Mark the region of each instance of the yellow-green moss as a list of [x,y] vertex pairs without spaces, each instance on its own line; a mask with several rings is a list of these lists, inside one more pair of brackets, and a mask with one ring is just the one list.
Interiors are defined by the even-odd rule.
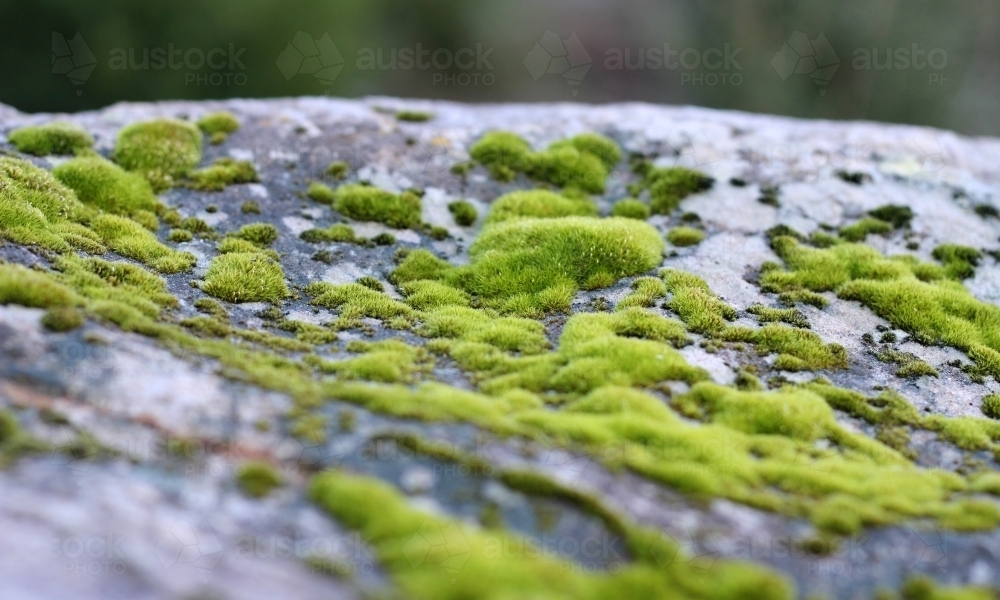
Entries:
[[761,304],[754,304],[747,308],[747,312],[757,317],[758,321],[762,323],[783,322],[792,325],[796,327],[809,328],[808,321],[801,311],[794,308],[787,308],[783,309],[779,308],[767,307]]
[[330,361],[314,358],[308,362],[324,373],[336,374],[340,379],[358,379],[386,383],[411,383],[425,375],[433,368],[434,362],[433,358],[425,348],[409,345],[399,340],[384,340],[377,342],[352,341],[347,347],[348,351],[362,353],[359,357],[336,361]]
[[220,111],[207,114],[198,120],[196,124],[201,131],[210,136],[212,144],[219,144],[223,142],[227,139],[228,135],[236,131],[240,128],[240,123],[236,116],[230,112],[226,111]]
[[112,159],[127,170],[137,172],[148,180],[156,191],[161,191],[177,184],[201,160],[202,134],[198,128],[187,122],[171,119],[158,119],[151,121],[136,123],[126,126],[119,132]]
[[270,493],[273,489],[282,485],[283,481],[279,472],[271,464],[261,461],[250,461],[239,466],[236,479],[241,489],[249,496],[256,498],[263,497]]
[[397,195],[376,187],[353,184],[342,186],[336,190],[333,208],[342,214],[355,220],[380,222],[397,229],[411,228],[419,225],[421,218],[421,202],[417,195],[408,191]]
[[267,301],[276,302],[286,297],[289,293],[281,266],[274,260],[258,252],[251,253],[227,253],[214,258],[205,275],[202,290],[213,296],[232,303]]
[[[503,317],[491,311],[473,309],[463,306],[451,306],[434,306],[422,315],[422,324],[418,330],[419,334],[427,337],[455,339],[467,342],[485,343],[502,350],[520,352],[524,354],[537,354],[549,346],[542,323],[529,319],[510,317]],[[418,281],[413,284],[434,283],[432,282]]]
[[679,226],[671,229],[667,234],[667,240],[675,246],[685,247],[699,244],[705,237],[704,231],[690,227],[684,226]]
[[874,217],[865,217],[850,225],[841,228],[839,231],[840,236],[844,239],[851,242],[859,242],[864,240],[868,234],[885,234],[894,230],[892,224]]
[[386,320],[398,317],[408,318],[413,315],[413,310],[408,306],[391,298],[383,292],[378,292],[360,284],[354,283],[340,285],[323,282],[315,282],[306,287],[305,292],[313,297],[311,304],[333,309],[340,309],[340,327],[353,326],[361,317],[369,317]]
[[98,156],[87,156],[73,159],[55,167],[52,172],[53,176],[75,191],[78,200],[108,212],[126,216],[133,216],[138,211],[156,211],[159,203],[148,182],[140,176],[126,171],[117,165]]
[[84,323],[85,319],[83,312],[76,308],[62,306],[64,307],[55,307],[48,309],[40,321],[47,329],[58,332],[65,332],[76,328],[80,326]]
[[216,160],[211,166],[192,171],[189,176],[189,186],[193,189],[203,191],[222,191],[227,185],[258,182],[259,178],[253,164],[247,161],[238,161],[231,158],[225,157]]
[[993,419],[1000,419],[1000,395],[996,394],[991,394],[984,397],[981,403],[981,412],[987,417]]
[[167,236],[168,241],[176,243],[182,243],[191,241],[193,238],[193,234],[189,231],[185,229],[172,229]]
[[350,165],[344,161],[334,161],[329,164],[325,170],[325,174],[336,180],[342,180],[346,178],[350,170]]
[[943,244],[932,250],[932,256],[943,264],[948,276],[957,280],[963,280],[972,277],[981,257],[981,253],[974,248],[956,244]]
[[529,190],[512,192],[502,196],[493,202],[486,220],[487,225],[518,218],[557,218],[571,216],[597,216],[597,207],[590,199],[579,200],[544,190]]
[[81,127],[70,123],[60,122],[55,122],[44,125],[23,127],[13,131],[8,136],[8,140],[21,152],[38,156],[43,156],[53,154],[73,154],[90,148],[94,142],[93,137]]
[[126,257],[135,259],[154,268],[162,273],[176,273],[190,269],[195,263],[195,258],[191,253],[175,251],[159,242],[154,235],[132,220],[122,217],[105,214],[94,218],[90,226],[103,240],[108,247]]
[[269,223],[252,223],[243,226],[232,235],[237,238],[250,242],[259,247],[267,247],[277,240],[279,233],[277,227]]
[[333,204],[336,198],[334,190],[325,184],[315,181],[310,183],[305,193],[307,197],[322,204],[331,205]]
[[478,217],[478,212],[472,204],[464,200],[459,200],[448,204],[448,209],[457,225],[465,227],[473,225]]
[[634,198],[625,198],[616,202],[611,211],[611,216],[644,220],[648,219],[651,213],[648,205]]
[[324,229],[313,229],[305,231],[300,234],[300,238],[311,243],[329,242],[348,243],[354,243],[360,241],[356,237],[353,228],[342,223],[338,223]]
[[886,347],[875,353],[876,358],[883,362],[899,364],[899,368],[894,375],[903,378],[917,378],[923,376],[929,376],[938,377],[939,373],[930,365],[917,357],[911,353],[904,352],[888,347]]
[[649,190],[650,200],[650,209],[653,214],[669,214],[674,211],[682,200],[689,195],[710,189],[714,183],[713,179],[697,171],[682,167],[658,168],[649,167],[644,170],[644,177],[639,187],[633,191],[637,193],[639,189],[645,188]]
[[469,306],[471,298],[466,292],[447,285],[438,281],[428,280],[413,280],[400,284],[400,290],[405,297],[405,302],[410,306],[419,310],[424,310],[447,306]]
[[14,304],[31,307],[44,308],[69,306],[77,303],[76,294],[69,288],[56,282],[46,275],[18,265],[0,263],[0,304]]
[[615,310],[622,310],[626,308],[635,306],[640,307],[652,307],[656,301],[667,295],[667,288],[662,279],[654,277],[639,277],[631,285],[632,291],[616,305]]
[[429,250],[417,249],[408,253],[399,265],[390,275],[390,281],[397,284],[418,280],[427,280],[440,279],[450,272],[454,267],[447,262],[433,255]]

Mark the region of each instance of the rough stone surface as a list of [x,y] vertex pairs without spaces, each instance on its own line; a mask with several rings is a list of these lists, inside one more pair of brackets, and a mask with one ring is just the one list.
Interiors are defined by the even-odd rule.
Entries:
[[[779,570],[797,582],[799,596],[868,597],[880,586],[895,587],[911,573],[922,572],[948,583],[1000,585],[1000,531],[963,534],[910,525],[869,530],[831,553],[782,552],[811,531],[810,524],[722,500],[700,503],[629,472],[612,472],[586,455],[488,435],[464,424],[432,424],[393,419],[332,401],[325,409],[332,423],[348,412],[356,423],[350,431],[333,429],[328,442],[311,446],[289,434],[289,397],[228,378],[216,362],[181,356],[141,336],[92,322],[70,333],[49,333],[40,324],[41,310],[0,305],[0,407],[15,408],[26,429],[56,448],[48,455],[26,457],[0,473],[0,596],[15,598],[346,598],[385,593],[390,584],[367,546],[307,502],[304,489],[308,474],[319,468],[347,467],[391,481],[427,509],[474,521],[487,504],[499,506],[508,527],[529,535],[579,539],[604,533],[602,521],[569,504],[514,492],[487,472],[464,471],[442,460],[405,452],[388,438],[405,433],[455,444],[497,468],[530,467],[570,487],[595,494],[614,509],[677,540],[693,556],[743,559]],[[751,281],[763,262],[776,259],[763,232],[781,222],[807,234],[824,226],[840,227],[885,204],[905,204],[913,208],[912,238],[923,261],[939,243],[956,242],[987,250],[999,249],[1000,222],[974,213],[974,205],[1000,206],[1000,142],[909,126],[808,121],[703,109],[641,105],[465,105],[380,98],[355,101],[303,98],[194,103],[120,104],[95,112],[59,116],[91,131],[100,153],[109,154],[118,130],[128,123],[163,116],[191,118],[222,109],[234,112],[244,125],[221,146],[206,145],[203,164],[224,156],[253,161],[262,181],[208,194],[175,187],[160,198],[186,216],[198,216],[223,234],[264,219],[282,232],[274,248],[293,288],[317,281],[346,284],[368,274],[388,285],[395,247],[425,247],[461,265],[493,198],[528,183],[497,184],[480,168],[461,178],[450,171],[482,133],[495,128],[516,131],[537,147],[578,132],[596,131],[616,139],[625,151],[659,155],[656,164],[693,166],[716,179],[713,189],[682,201],[681,211],[698,213],[709,236],[699,245],[670,252],[661,265],[695,272],[740,313],[739,324],[757,323],[744,311],[753,304],[777,305]],[[893,376],[895,367],[878,361],[860,337],[889,326],[865,307],[828,295],[828,308],[800,307],[814,332],[848,351],[850,369],[824,374],[838,385],[867,393],[884,388],[896,389],[920,411],[950,416],[980,416],[979,399],[1000,389],[992,378],[978,384],[948,362],[969,359],[957,350],[902,341],[896,346],[932,364],[941,376],[907,380]],[[398,245],[388,247],[305,243],[299,233],[341,221],[331,208],[305,200],[304,189],[334,159],[351,164],[350,181],[364,180],[390,191],[423,189],[423,221],[449,230],[445,241],[369,223],[351,223],[360,237],[392,232]],[[199,259],[193,272],[165,277],[180,302],[176,318],[195,316],[196,287],[215,253],[214,242],[197,239],[177,245]],[[241,462],[260,457],[280,464],[287,484],[263,500],[250,500],[233,483]],[[912,441],[920,465],[956,469],[969,457],[929,432],[915,432]],[[728,351],[710,353],[696,343],[682,350],[687,360],[706,369],[717,383],[732,384],[740,363]],[[965,285],[983,302],[1000,303],[1000,270],[994,257],[987,254]],[[288,317],[319,324],[336,316],[297,297],[282,305]],[[630,288],[628,278],[609,288],[579,293],[572,310],[588,310],[597,297],[618,302]],[[49,264],[43,253],[0,241],[0,260],[32,266]],[[53,115],[26,115],[0,105],[0,133],[53,120]],[[328,357],[343,357],[343,342],[400,336],[371,321],[369,331],[345,330]],[[620,163],[598,203],[605,214],[615,199],[626,196],[628,164]],[[261,328],[261,303],[229,306],[234,326]],[[458,227],[446,204],[466,198],[480,211],[477,226]],[[440,359],[431,377],[464,389],[472,386],[456,364]],[[377,108],[429,110],[435,117],[427,123],[402,123]],[[331,577],[310,567],[309,558],[337,560],[351,576]],[[901,234],[866,241],[887,254],[909,251]],[[89,453],[68,451],[78,432],[87,432],[102,450]],[[780,207],[757,202],[761,187],[780,185]],[[866,173],[871,180],[855,186],[833,175],[838,170]],[[604,571],[628,556],[623,547],[620,558],[606,556],[584,567]],[[557,340],[565,316],[545,319],[549,340]],[[248,199],[259,203],[261,214],[242,214],[239,206]],[[840,414],[844,426],[871,434],[867,425]],[[665,233],[677,220],[655,216],[650,221]],[[334,254],[332,265],[311,259],[322,248]],[[40,417],[47,410],[66,417],[55,425]],[[61,159],[31,159],[48,169]],[[402,338],[417,345],[425,341],[407,332]],[[168,450],[172,442],[186,449],[179,455]]]

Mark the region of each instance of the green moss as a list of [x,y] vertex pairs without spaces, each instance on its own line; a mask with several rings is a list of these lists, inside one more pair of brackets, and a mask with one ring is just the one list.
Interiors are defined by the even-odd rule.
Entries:
[[666,236],[668,241],[675,246],[685,247],[695,245],[704,240],[706,234],[702,230],[684,226],[680,226],[671,229]]
[[341,161],[334,161],[329,164],[325,170],[326,175],[336,180],[342,180],[346,178],[350,170],[350,166],[347,162]]
[[640,220],[645,220],[649,218],[650,214],[650,209],[645,203],[633,198],[624,198],[615,203],[611,212],[611,216],[616,217],[630,218]]
[[672,167],[668,168],[652,168],[647,170],[642,185],[649,190],[650,198],[650,209],[653,214],[671,214],[685,197],[711,188],[715,180],[699,172],[682,167]]
[[198,128],[204,133],[209,135],[213,144],[218,144],[223,142],[227,139],[228,135],[236,131],[240,128],[240,123],[236,116],[230,112],[226,111],[219,111],[207,114],[201,118],[196,123]]
[[875,218],[890,223],[894,229],[900,229],[909,226],[913,217],[913,213],[910,207],[903,205],[884,205],[868,212],[869,215]]
[[920,263],[911,257],[884,257],[877,251],[862,244],[842,244],[826,249],[814,249],[803,246],[790,237],[777,236],[772,244],[776,252],[786,263],[788,270],[771,269],[761,275],[760,284],[765,291],[786,291],[805,289],[815,292],[833,290],[843,299],[859,301],[890,322],[894,328],[904,330],[918,341],[926,343],[943,343],[967,352],[980,369],[997,377],[1000,372],[1000,308],[977,300],[961,285],[945,278],[945,273],[937,266]]
[[76,296],[72,290],[60,284],[43,274],[18,265],[0,263],[0,304],[14,304],[31,307],[44,308],[70,306],[77,303]]
[[412,280],[400,285],[400,289],[405,297],[405,302],[414,309],[424,310],[447,306],[469,306],[471,297],[463,291],[437,281],[427,280]]
[[126,216],[132,216],[138,211],[156,211],[158,206],[158,201],[148,182],[136,174],[127,172],[117,165],[98,156],[87,156],[73,159],[57,166],[52,172],[53,176],[75,191],[79,200],[105,211]]
[[236,237],[230,236],[223,239],[217,246],[217,250],[220,254],[243,253],[259,253],[276,261],[280,258],[277,252],[273,250],[266,249],[248,240]]
[[632,291],[616,305],[615,310],[621,310],[631,307],[650,307],[654,305],[656,301],[667,295],[667,288],[662,279],[654,277],[641,277],[634,280],[631,286]]
[[168,241],[176,243],[182,243],[191,241],[193,239],[193,235],[190,231],[183,229],[172,229],[167,236]]
[[63,256],[56,261],[55,266],[61,273],[63,281],[70,285],[83,296],[92,300],[105,300],[119,302],[134,308],[151,317],[159,315],[162,308],[172,308],[178,305],[176,298],[169,292],[163,279],[134,264],[118,261],[114,262],[96,258],[82,258],[74,256]]
[[678,314],[691,331],[704,334],[719,334],[727,328],[727,321],[733,321],[737,316],[735,309],[715,297],[706,283],[695,275],[674,269],[662,269],[660,274],[672,296],[666,307]]
[[1000,395],[996,394],[990,394],[983,398],[980,406],[982,414],[991,419],[1000,419]]
[[513,180],[516,173],[525,170],[531,150],[530,146],[523,138],[512,133],[495,131],[487,133],[470,148],[470,154],[472,158],[486,167],[494,179],[505,182]]
[[588,193],[599,194],[604,192],[604,185],[608,174],[601,158],[586,151],[581,151],[571,144],[557,142],[544,151],[530,154],[526,167],[526,172],[529,177],[561,187],[575,188]]
[[311,243],[331,242],[344,243],[355,243],[359,241],[356,237],[353,228],[347,225],[337,223],[325,229],[313,229],[305,231],[300,234],[301,239]]
[[550,149],[556,149],[563,146],[570,146],[582,153],[590,153],[598,158],[609,171],[621,160],[621,148],[612,140],[602,135],[591,133],[585,133],[557,142],[550,146]]
[[127,218],[104,214],[91,221],[91,227],[103,240],[107,246],[123,256],[137,260],[154,268],[162,273],[176,273],[190,269],[195,263],[195,258],[192,254],[173,250],[159,242],[156,237],[137,223]]
[[590,199],[578,200],[548,191],[541,190],[511,192],[498,198],[491,206],[490,212],[486,220],[486,225],[518,218],[558,218],[570,216],[597,216],[597,207]]
[[200,298],[195,301],[194,305],[196,309],[211,316],[223,319],[228,319],[228,313],[224,307],[218,302],[210,298]]
[[424,111],[406,110],[402,110],[395,113],[395,117],[398,121],[411,122],[425,122],[431,120],[434,114]]
[[261,212],[260,208],[258,203],[254,201],[247,201],[242,204],[240,209],[242,214],[260,214]]
[[250,242],[259,247],[267,247],[277,240],[279,233],[277,229],[273,224],[267,223],[253,223],[242,226],[237,232],[231,234],[235,237]]
[[226,186],[236,184],[258,182],[259,180],[257,173],[252,163],[247,161],[238,161],[227,157],[216,160],[211,166],[195,170],[190,173],[188,186],[193,189],[201,191],[222,191]]
[[353,326],[362,316],[386,320],[398,317],[411,318],[414,311],[408,306],[391,298],[383,292],[379,292],[357,283],[336,285],[324,282],[317,282],[306,287],[304,292],[313,297],[311,304],[333,309],[340,309],[339,328]]
[[[469,342],[488,344],[501,350],[519,352],[526,354],[537,354],[549,346],[544,328],[538,321],[513,317],[503,317],[493,312],[473,309],[459,305],[446,305],[429,303],[428,310],[422,316],[422,323],[417,332],[423,336],[433,338],[446,338]],[[436,282],[418,281],[407,285],[432,284]]]
[[68,306],[56,306],[47,310],[42,317],[42,325],[53,331],[69,331],[83,325],[84,319],[83,312],[78,309]]
[[114,161],[127,170],[137,172],[148,180],[156,191],[161,191],[177,184],[200,161],[202,141],[201,133],[194,125],[181,121],[169,119],[159,119],[151,121],[136,123],[125,127],[119,133],[112,157]]
[[337,341],[338,337],[336,333],[326,327],[314,324],[296,320],[284,319],[278,323],[278,328],[284,331],[288,331],[296,334],[296,338],[306,343],[319,345],[331,343]]
[[268,463],[260,461],[252,461],[243,464],[239,467],[236,480],[243,492],[249,496],[259,498],[268,495],[273,489],[282,485],[282,478],[276,469]]
[[799,303],[810,305],[820,309],[824,308],[830,303],[823,295],[807,290],[800,290],[786,291],[781,293],[778,298],[781,303],[788,305],[793,305]]
[[943,244],[936,247],[931,253],[934,258],[944,264],[947,275],[955,280],[963,280],[972,277],[981,257],[981,253],[974,248],[956,244]]
[[882,362],[895,363],[901,367],[895,372],[896,376],[903,378],[918,378],[922,376],[929,376],[938,377],[939,373],[934,368],[911,353],[904,352],[894,349],[885,346],[883,349],[875,353],[876,358]]
[[796,327],[809,328],[809,324],[806,318],[799,310],[792,308],[782,309],[769,307],[759,304],[755,304],[747,308],[747,312],[757,317],[758,321],[762,323],[782,322],[787,323]]
[[8,140],[21,152],[38,156],[42,156],[54,154],[73,154],[90,148],[94,142],[93,137],[83,129],[73,124],[60,122],[55,122],[44,125],[23,127],[13,131],[8,136]]
[[973,586],[944,586],[935,582],[927,576],[920,575],[911,577],[901,586],[900,593],[902,600],[990,600],[995,597],[994,592],[985,588]]
[[590,289],[610,285],[622,277],[641,273],[655,267],[661,260],[664,244],[655,229],[645,223],[620,218],[600,219],[585,217],[568,217],[557,219],[516,219],[492,225],[484,229],[470,249],[471,264],[447,271],[445,275],[449,283],[481,298],[485,306],[512,313],[524,315],[565,309],[579,287]]
[[868,234],[884,234],[893,231],[893,224],[874,217],[865,217],[850,225],[840,228],[839,233],[842,238],[851,242],[859,242],[864,240]]
[[336,198],[334,190],[325,184],[313,181],[315,182],[311,182],[306,192],[306,196],[315,201],[327,205],[332,205]]
[[289,295],[281,266],[270,258],[260,253],[235,253],[223,254],[215,258],[209,266],[204,278],[203,291],[220,299],[233,303],[267,301],[277,302]]
[[459,200],[448,204],[448,208],[456,224],[460,226],[467,227],[472,226],[478,217],[478,212],[472,204],[464,200]]
[[411,281],[440,279],[450,272],[454,267],[447,262],[435,256],[429,251],[422,249],[418,249],[408,253],[401,263],[390,275],[389,280],[396,285]]
[[412,228],[419,225],[421,217],[421,205],[419,196],[410,192],[404,192],[398,195],[375,187],[354,184],[342,186],[336,190],[333,208],[347,217],[361,221],[376,221],[398,229]]
[[398,340],[385,340],[377,342],[370,342],[353,341],[348,346],[348,351],[362,353],[360,357],[337,361],[328,361],[314,358],[311,363],[322,372],[335,374],[342,379],[358,379],[386,383],[411,383],[425,375],[433,368],[434,362],[433,358],[424,348],[412,346]]
[[848,367],[848,357],[845,349],[837,344],[824,344],[819,336],[812,332],[796,328],[772,324],[764,327],[747,336],[739,335],[734,338],[755,343],[758,350],[763,353],[779,353],[774,367],[784,370],[793,371],[824,369],[842,369]]

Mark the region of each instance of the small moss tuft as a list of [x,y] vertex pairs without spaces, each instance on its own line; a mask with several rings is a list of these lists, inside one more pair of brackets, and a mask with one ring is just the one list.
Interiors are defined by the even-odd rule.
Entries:
[[934,258],[944,264],[946,272],[952,279],[961,280],[972,277],[981,257],[981,253],[974,248],[956,244],[944,244],[935,248],[931,253]]
[[710,189],[714,183],[713,179],[697,171],[682,167],[671,167],[662,169],[650,168],[647,172],[643,181],[643,186],[648,188],[651,200],[650,207],[651,212],[655,214],[669,214],[675,210],[683,199],[689,195]]
[[517,191],[506,194],[494,201],[489,214],[486,219],[486,225],[518,218],[557,218],[571,216],[597,216],[597,207],[590,199],[579,200],[544,190],[531,190],[529,191]]
[[257,252],[235,252],[221,255],[215,258],[209,266],[204,279],[202,290],[206,293],[226,301],[236,303],[265,301],[278,302],[289,294],[285,281],[283,272],[279,264],[264,254]]
[[313,229],[305,231],[300,234],[300,238],[309,243],[336,242],[341,243],[354,243],[358,241],[353,230],[350,226],[340,223],[332,225],[325,229]]
[[223,142],[227,139],[228,135],[236,131],[240,128],[240,123],[236,116],[230,112],[226,111],[220,111],[206,114],[196,122],[198,128],[204,133],[209,135],[213,144],[219,144]]
[[248,241],[259,247],[267,247],[277,240],[279,233],[277,229],[273,224],[267,223],[253,223],[242,226],[237,232],[231,234],[235,237]]
[[44,308],[70,306],[77,302],[75,293],[67,287],[56,282],[46,275],[18,265],[0,263],[0,304],[15,304],[29,307]]
[[58,332],[65,332],[76,328],[82,325],[85,320],[83,312],[76,308],[67,306],[56,306],[48,309],[40,321],[47,329]]
[[322,204],[329,205],[333,204],[336,197],[334,191],[330,187],[323,183],[313,181],[315,182],[311,182],[306,192],[306,196],[313,200]]
[[55,177],[75,191],[79,200],[108,212],[126,216],[134,215],[138,210],[153,211],[157,210],[158,202],[149,183],[140,176],[126,171],[117,165],[98,156],[88,156],[73,159],[57,166],[52,172]]
[[650,208],[644,203],[634,198],[624,198],[615,203],[611,212],[611,216],[635,219],[640,220],[645,220],[649,218],[650,214]]
[[909,206],[901,205],[884,205],[868,212],[869,215],[877,219],[890,223],[896,229],[904,228],[909,226],[913,218],[913,211]]
[[61,122],[55,122],[44,125],[24,127],[13,131],[8,136],[8,140],[21,152],[38,156],[72,154],[89,149],[94,143],[93,137],[82,128],[73,124]]
[[991,419],[1000,419],[1000,394],[991,394],[983,397],[981,404],[981,410],[982,414]]
[[270,493],[273,489],[282,485],[282,478],[276,469],[268,463],[260,461],[252,461],[242,464],[238,470],[237,482],[244,493],[255,498],[263,497]]
[[260,208],[257,202],[253,201],[245,201],[241,206],[241,213],[246,214],[260,214],[261,212]]
[[421,202],[417,195],[407,191],[400,194],[395,194],[375,187],[353,184],[342,186],[336,190],[333,208],[345,216],[360,221],[371,221],[380,222],[397,229],[411,228],[419,225],[421,218]]
[[222,191],[228,185],[258,182],[259,178],[253,164],[247,161],[238,161],[228,157],[224,157],[215,161],[211,166],[196,170],[190,173],[188,185],[193,189],[201,191]]
[[839,230],[840,236],[844,239],[851,242],[859,242],[864,240],[868,234],[884,234],[893,231],[893,224],[874,217],[865,217],[850,225],[843,227]]
[[342,180],[346,178],[350,170],[350,165],[344,161],[334,161],[329,164],[325,170],[326,175],[336,180]]
[[160,119],[151,121],[137,123],[124,127],[119,134],[112,159],[127,170],[137,172],[148,180],[157,192],[176,185],[201,159],[202,138],[200,130],[192,124],[182,121],[170,119]]
[[451,213],[456,224],[460,226],[467,227],[473,225],[478,217],[478,212],[472,204],[464,200],[449,203],[448,209]]
[[159,242],[154,235],[132,220],[122,217],[104,214],[91,221],[91,228],[102,237],[106,245],[122,255],[140,261],[163,273],[177,273],[191,268],[195,263],[195,258],[192,254],[173,250]]
[[683,247],[695,245],[704,240],[706,234],[702,230],[684,226],[680,226],[672,229],[667,233],[667,239],[672,245]]
[[407,110],[402,110],[395,113],[395,117],[398,121],[409,122],[425,122],[430,120],[433,118],[433,114],[425,111]]

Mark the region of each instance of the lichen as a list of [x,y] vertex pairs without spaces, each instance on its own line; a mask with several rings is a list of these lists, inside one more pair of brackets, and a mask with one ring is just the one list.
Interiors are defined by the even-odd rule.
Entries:
[[419,225],[421,217],[421,202],[418,196],[408,191],[400,194],[395,194],[375,187],[356,184],[342,186],[336,190],[333,208],[345,216],[360,221],[371,221],[380,222],[397,229],[411,228]]
[[136,123],[126,126],[119,132],[112,159],[127,170],[137,172],[148,180],[157,192],[162,191],[179,183],[200,160],[202,147],[202,134],[198,128],[187,122],[171,119],[158,119],[151,121]]
[[94,143],[93,137],[81,127],[70,123],[60,122],[54,122],[43,125],[23,127],[15,130],[8,134],[8,140],[21,152],[38,156],[74,154],[89,149]]

